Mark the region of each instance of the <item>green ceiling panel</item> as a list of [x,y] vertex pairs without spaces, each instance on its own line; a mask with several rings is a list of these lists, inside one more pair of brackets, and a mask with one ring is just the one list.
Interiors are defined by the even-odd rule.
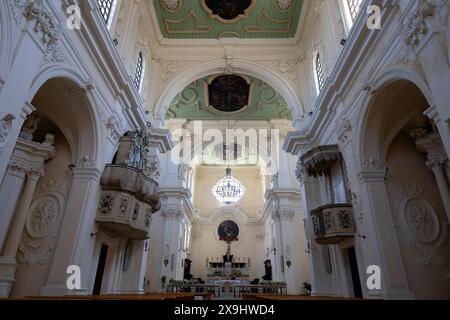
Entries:
[[294,37],[298,26],[300,17],[303,0],[253,0],[252,5],[247,9],[245,14],[240,16],[234,20],[226,21],[215,15],[206,6],[203,0],[154,0],[154,5],[161,31],[165,38],[174,39],[206,39],[217,38],[220,36],[238,36],[241,38],[289,38]]
[[209,77],[205,77],[190,84],[177,95],[171,104],[165,116],[167,120],[171,119],[208,120],[255,120],[286,119],[291,120],[292,116],[289,108],[284,98],[277,93],[272,87],[261,80],[253,77],[243,76],[251,83],[251,91],[249,105],[238,111],[234,112],[222,112],[207,104],[207,89]]

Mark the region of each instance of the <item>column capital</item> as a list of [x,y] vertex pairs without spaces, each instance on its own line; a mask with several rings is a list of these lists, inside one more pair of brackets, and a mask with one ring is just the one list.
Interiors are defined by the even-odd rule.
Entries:
[[25,164],[22,162],[12,159],[9,162],[7,167],[8,173],[24,178],[26,174],[27,169]]
[[432,170],[436,168],[443,168],[446,163],[448,163],[448,159],[446,158],[440,157],[442,158],[434,158],[430,159],[425,163],[428,168]]
[[281,207],[274,207],[272,210],[272,218],[276,220],[287,221],[291,221],[294,219],[295,215],[295,209],[292,207],[288,207],[285,206]]
[[43,168],[39,166],[40,167],[29,167],[26,172],[27,178],[28,179],[37,182],[44,174],[44,172]]
[[167,219],[169,219],[179,221],[183,218],[183,211],[181,207],[171,206],[166,206],[161,209],[161,215]]

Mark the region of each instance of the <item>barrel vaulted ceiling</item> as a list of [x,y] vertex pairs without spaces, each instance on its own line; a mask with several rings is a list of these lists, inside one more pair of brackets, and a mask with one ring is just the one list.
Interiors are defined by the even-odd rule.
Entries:
[[210,105],[208,87],[216,77],[221,75],[213,75],[211,76],[202,78],[192,83],[183,89],[173,100],[165,116],[166,120],[174,119],[203,120],[223,120],[227,119],[234,120],[258,120],[281,119],[291,120],[292,116],[289,108],[283,97],[272,87],[260,79],[248,76],[243,76],[250,86],[250,93],[248,99],[248,104],[240,110],[233,112],[223,112]]
[[299,22],[303,0],[154,0],[154,6],[161,32],[164,38],[173,39],[212,39],[220,37],[263,38],[290,38],[295,36]]

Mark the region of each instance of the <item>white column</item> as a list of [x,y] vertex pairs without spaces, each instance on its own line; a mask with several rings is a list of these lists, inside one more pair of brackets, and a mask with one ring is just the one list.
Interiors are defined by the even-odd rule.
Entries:
[[276,249],[276,255],[272,251],[273,281],[286,281],[288,293],[297,294],[301,292],[301,283],[308,279],[304,273],[307,262],[306,251],[307,243],[302,222],[301,209],[301,199],[299,190],[287,188],[275,188],[267,191],[265,197],[268,205],[272,206],[271,211],[272,233],[269,238],[276,240],[273,245]]
[[[368,297],[381,297],[387,299],[412,299],[414,297],[409,288],[406,276],[405,268],[397,239],[396,232],[385,183],[386,172],[382,171],[363,171],[358,174],[360,185],[361,198],[364,205],[365,219],[365,224],[360,230],[366,237],[365,241],[361,245],[361,251],[365,257],[363,260],[367,265],[375,265],[380,267],[381,271],[381,291],[376,290],[368,291]],[[364,285],[365,279],[360,279]]]
[[[171,279],[182,280],[179,276],[178,270],[179,266],[179,258],[180,254],[179,241],[181,225],[181,220],[183,216],[183,212],[179,209],[167,208],[162,208],[162,214],[165,219],[164,227],[163,248],[163,261],[160,262],[162,270],[162,275],[166,276],[168,281]],[[166,266],[165,259],[167,263]]]
[[22,195],[16,208],[13,220],[6,239],[5,244],[0,261],[0,298],[7,298],[14,283],[17,266],[16,260],[16,256],[22,234],[35,188],[38,181],[41,175],[40,171],[32,171],[28,172],[25,187]]
[[449,225],[450,223],[450,190],[447,178],[446,177],[444,165],[445,165],[445,162],[439,161],[428,161],[427,166],[432,170],[436,180],[440,194],[446,213]]
[[27,173],[27,177],[24,189],[17,206],[15,211],[13,220],[9,229],[8,235],[6,239],[4,248],[1,256],[11,257],[15,257],[18,249],[19,245],[32,199],[37,183],[41,175],[41,172],[37,170],[38,171],[30,171]]
[[442,139],[441,140],[442,135],[436,132],[428,133],[421,133],[421,131],[414,131],[417,138],[415,142],[417,151],[426,153],[427,157],[426,166],[433,171],[442,201],[447,215],[448,221],[450,224],[450,189],[448,177],[448,157],[444,147]]
[[0,202],[2,205],[0,208],[0,249],[3,248],[5,238],[13,216],[16,205],[20,195],[21,190],[22,190],[26,175],[26,171],[24,167],[20,164],[15,162],[10,162],[8,168],[6,175],[0,188]]

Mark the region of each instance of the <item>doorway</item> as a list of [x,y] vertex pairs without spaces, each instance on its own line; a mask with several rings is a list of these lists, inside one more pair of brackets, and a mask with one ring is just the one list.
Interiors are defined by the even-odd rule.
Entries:
[[102,244],[100,252],[98,264],[95,279],[93,291],[93,295],[100,295],[105,268],[108,250],[108,246],[104,244]]
[[348,256],[350,267],[352,282],[353,286],[354,296],[357,298],[363,298],[363,294],[362,289],[359,273],[357,261],[355,248],[354,247],[350,247],[347,251],[348,252]]

